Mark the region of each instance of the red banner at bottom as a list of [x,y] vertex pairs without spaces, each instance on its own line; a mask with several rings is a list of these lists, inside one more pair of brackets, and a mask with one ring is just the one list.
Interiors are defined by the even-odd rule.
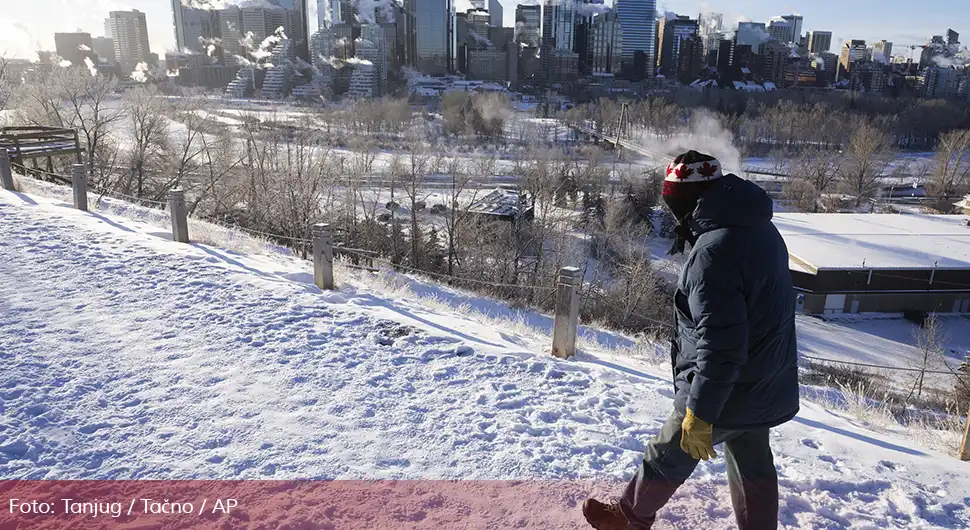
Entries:
[[610,498],[621,493],[623,484],[586,481],[478,481],[395,480],[339,481],[0,481],[0,530],[51,529],[277,529],[303,530],[324,529],[500,529],[511,528],[562,529],[587,527],[580,510],[586,497]]

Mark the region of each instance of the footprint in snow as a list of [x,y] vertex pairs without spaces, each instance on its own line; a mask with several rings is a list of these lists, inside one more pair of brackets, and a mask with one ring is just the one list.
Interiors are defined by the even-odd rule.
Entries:
[[883,460],[879,462],[879,466],[887,469],[891,471],[900,471],[898,472],[906,471],[906,467],[891,461]]
[[821,461],[831,464],[835,468],[839,468],[844,465],[843,461],[834,457],[830,455],[821,455],[817,458]]
[[819,441],[811,439],[802,439],[801,442],[804,446],[814,449],[818,450],[822,450],[822,445]]

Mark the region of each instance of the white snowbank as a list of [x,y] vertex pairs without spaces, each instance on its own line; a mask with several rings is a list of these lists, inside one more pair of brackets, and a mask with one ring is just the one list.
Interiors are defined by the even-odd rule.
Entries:
[[[668,369],[592,348],[573,361],[554,360],[530,330],[486,325],[468,315],[421,301],[407,291],[381,292],[340,273],[341,290],[323,294],[312,285],[307,263],[278,257],[246,255],[198,244],[175,245],[166,229],[122,217],[75,211],[59,200],[0,191],[0,277],[17,279],[0,283],[0,352],[6,368],[0,375],[0,478],[61,478],[450,478],[626,480],[633,471],[647,438],[657,431],[672,403]],[[902,433],[875,433],[807,402],[795,420],[775,430],[772,441],[780,476],[782,525],[789,528],[965,528],[970,522],[970,469],[947,455],[920,447]],[[733,528],[723,458],[702,464],[661,515],[660,525],[682,528]],[[563,504],[557,528],[582,524],[577,506]],[[447,297],[456,293],[418,282],[409,291],[426,289]]]

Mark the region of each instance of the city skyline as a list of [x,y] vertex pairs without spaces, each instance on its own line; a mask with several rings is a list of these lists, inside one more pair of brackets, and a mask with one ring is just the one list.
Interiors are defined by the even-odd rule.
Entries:
[[[772,17],[796,12],[804,17],[802,33],[813,30],[833,32],[833,48],[850,39],[861,39],[870,42],[885,40],[895,43],[896,52],[907,53],[909,45],[924,44],[931,35],[943,34],[948,27],[970,33],[970,28],[959,27],[961,21],[970,20],[970,4],[961,0],[925,0],[920,11],[872,10],[860,5],[848,4],[832,0],[798,3],[779,9],[778,4],[767,0],[748,0],[743,12],[732,2],[700,2],[692,0],[666,0],[657,3],[657,11],[671,11],[694,18],[702,11],[723,13],[725,30],[735,26],[738,20],[750,20],[768,23]],[[104,20],[110,11],[136,9],[146,14],[151,49],[161,55],[176,48],[171,0],[41,0],[25,1],[15,0],[5,7],[4,15],[0,20],[0,53],[10,57],[36,59],[36,49],[54,50],[53,34],[57,32],[74,32],[78,30],[89,33],[94,37],[103,35]],[[504,26],[513,27],[515,6],[522,2],[502,0]],[[315,10],[316,2],[310,2],[311,10]],[[465,2],[455,2],[459,7]],[[615,4],[608,0],[607,5]]]

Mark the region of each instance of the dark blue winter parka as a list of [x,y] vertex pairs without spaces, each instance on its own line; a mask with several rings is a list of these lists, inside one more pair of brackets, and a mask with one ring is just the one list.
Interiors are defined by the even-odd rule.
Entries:
[[717,181],[699,200],[690,226],[697,239],[690,251],[679,279],[674,301],[677,326],[672,348],[676,408],[682,413],[687,406],[701,419],[721,428],[750,429],[776,426],[793,418],[799,408],[796,338],[794,318],[796,300],[788,264],[788,252],[784,241],[772,222],[772,201],[761,188],[734,175],[726,175]]

